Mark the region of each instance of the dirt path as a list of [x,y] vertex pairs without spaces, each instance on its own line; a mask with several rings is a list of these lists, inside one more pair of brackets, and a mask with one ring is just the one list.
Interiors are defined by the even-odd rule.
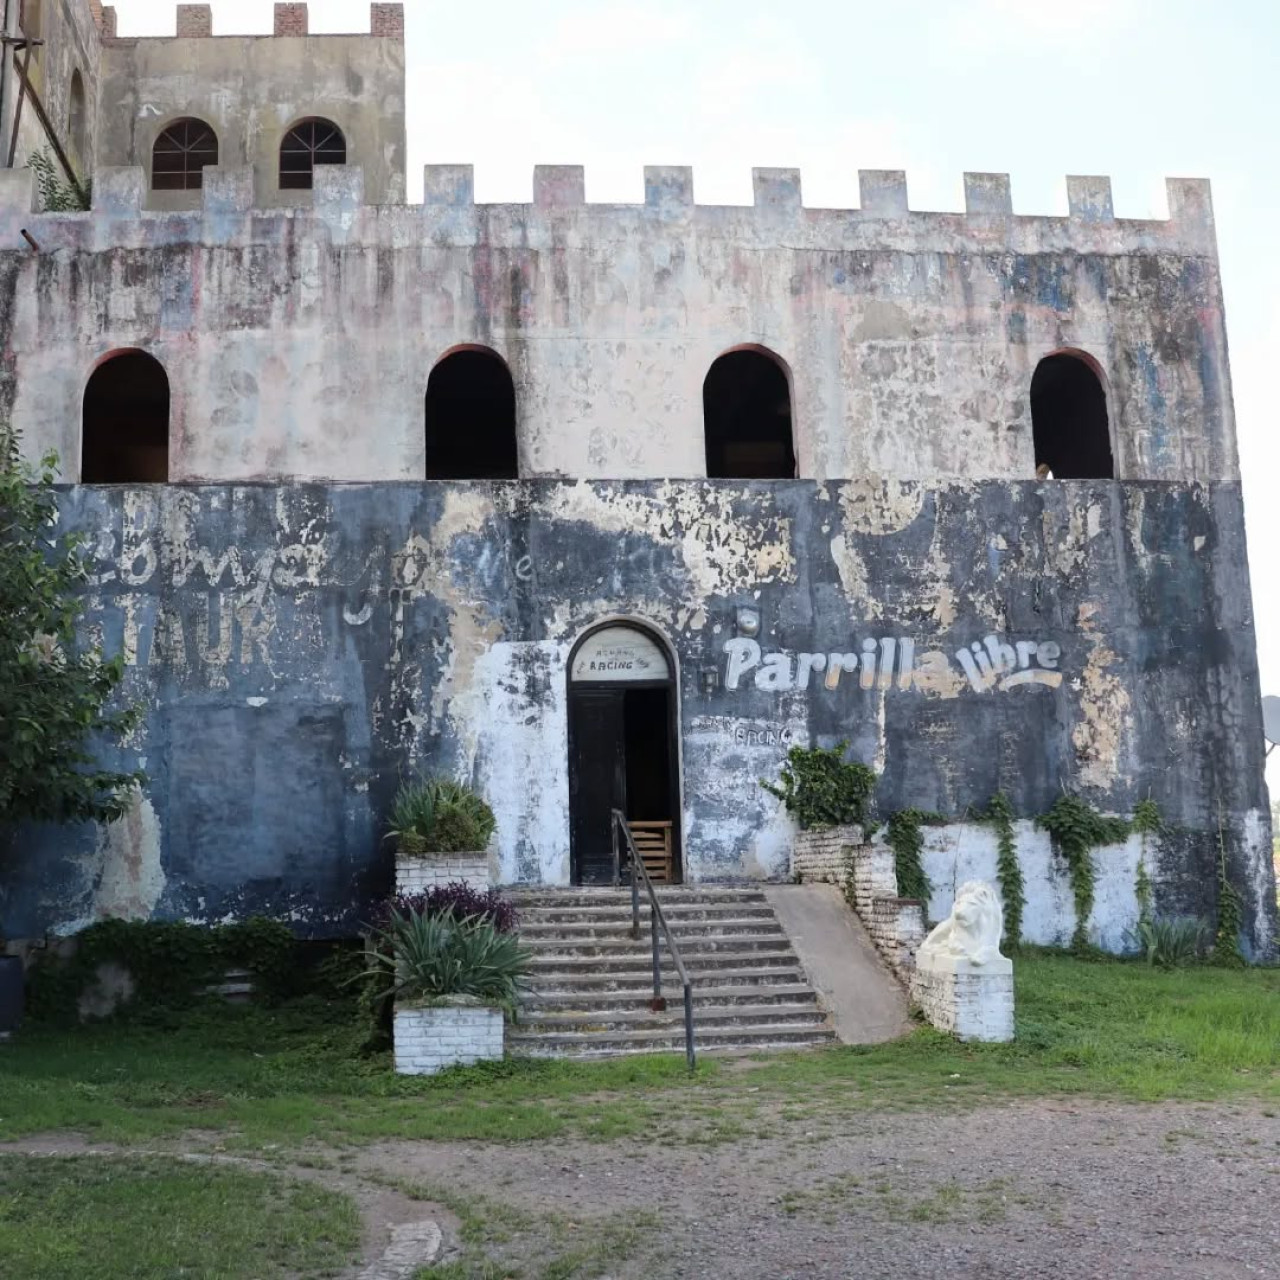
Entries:
[[[1253,1107],[1101,1105],[1054,1102],[1005,1106],[943,1116],[925,1113],[870,1116],[858,1135],[833,1137],[805,1127],[782,1137],[712,1147],[564,1144],[506,1146],[392,1144],[360,1152],[355,1166],[493,1199],[536,1218],[547,1211],[587,1235],[626,1221],[630,1211],[650,1211],[600,1274],[615,1277],[751,1278],[925,1276],[1002,1277],[1197,1277],[1280,1276],[1280,1120]],[[495,1258],[527,1263],[518,1232],[488,1250]]]
[[[1280,1119],[1252,1105],[1122,1105],[1058,1102],[1021,1103],[942,1115],[923,1111],[866,1115],[855,1133],[832,1134],[811,1118],[785,1125],[773,1136],[718,1145],[548,1142],[513,1145],[406,1143],[298,1154],[282,1151],[268,1165],[352,1193],[365,1215],[367,1234],[361,1272],[382,1255],[395,1229],[430,1216],[445,1237],[437,1261],[459,1263],[463,1274],[529,1277],[696,1278],[703,1280],[914,1277],[1193,1278],[1280,1276]],[[35,1139],[0,1149],[69,1154],[85,1144]],[[187,1151],[209,1150],[195,1134]]]

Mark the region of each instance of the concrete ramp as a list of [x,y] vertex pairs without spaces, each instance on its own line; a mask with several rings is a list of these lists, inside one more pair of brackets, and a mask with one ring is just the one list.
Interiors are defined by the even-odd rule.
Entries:
[[836,886],[827,884],[766,886],[765,895],[801,962],[809,980],[830,1015],[831,1023],[841,1041],[847,1044],[877,1043],[899,1037],[911,1029],[906,991],[881,960],[869,936]]

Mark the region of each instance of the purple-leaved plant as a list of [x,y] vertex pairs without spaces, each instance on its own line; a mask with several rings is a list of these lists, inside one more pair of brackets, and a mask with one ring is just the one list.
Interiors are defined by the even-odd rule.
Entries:
[[382,913],[384,923],[393,910],[402,916],[413,914],[430,915],[452,914],[456,919],[479,917],[489,921],[498,932],[507,933],[516,931],[519,920],[516,908],[495,889],[480,891],[461,881],[436,886],[422,893],[394,895],[386,904]]

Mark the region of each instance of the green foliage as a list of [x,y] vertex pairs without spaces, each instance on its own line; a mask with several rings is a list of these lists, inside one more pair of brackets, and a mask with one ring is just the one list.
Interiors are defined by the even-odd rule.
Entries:
[[921,830],[922,825],[943,825],[948,819],[943,815],[912,808],[895,813],[888,819],[886,840],[894,854],[898,893],[900,897],[927,903],[931,894],[931,886],[922,864],[923,836]]
[[395,797],[389,821],[389,834],[396,839],[401,850],[409,854],[476,852],[486,849],[496,825],[494,814],[486,802],[465,784],[449,779],[420,779],[402,784]]
[[1130,821],[1101,815],[1078,796],[1061,794],[1049,812],[1037,818],[1037,826],[1049,832],[1055,847],[1066,863],[1075,905],[1076,921],[1072,939],[1072,949],[1083,950],[1088,949],[1087,922],[1093,906],[1095,890],[1095,871],[1092,858],[1093,848],[1119,843],[1127,838],[1131,830]]
[[1163,817],[1155,801],[1148,796],[1138,802],[1135,808],[1131,824],[1132,831],[1143,835],[1160,833],[1164,828]]
[[1134,891],[1139,910],[1138,919],[1139,927],[1145,922],[1151,922],[1153,918],[1152,908],[1153,902],[1153,887],[1146,867],[1144,850],[1144,854],[1139,860],[1135,875]]
[[529,971],[531,956],[514,934],[499,932],[489,920],[475,915],[458,919],[450,913],[431,915],[392,908],[387,926],[373,932],[374,944],[367,953],[369,971],[382,981],[382,994],[402,999],[436,1000],[454,996],[469,996],[514,1012],[522,985]]
[[858,825],[867,828],[870,803],[876,780],[874,770],[862,763],[843,759],[849,746],[846,740],[831,748],[793,746],[789,751],[777,785],[761,780],[761,785],[782,801],[801,829],[811,830]]
[[75,212],[90,211],[92,203],[92,180],[85,180],[78,186],[62,176],[60,168],[45,147],[28,156],[27,165],[34,173],[41,212]]
[[0,421],[0,829],[25,820],[49,822],[112,821],[127,812],[134,789],[147,781],[143,773],[103,769],[97,763],[99,747],[130,732],[140,718],[141,706],[113,706],[114,695],[124,673],[122,656],[106,659],[98,646],[82,643],[77,631],[84,612],[82,592],[88,573],[79,535],[56,534],[58,512],[54,488],[57,459],[48,453],[36,469],[22,459],[18,433]]
[[1219,851],[1217,863],[1217,884],[1218,892],[1217,913],[1214,940],[1210,956],[1211,963],[1223,967],[1231,968],[1244,966],[1244,959],[1240,946],[1240,936],[1243,926],[1243,905],[1239,894],[1229,879],[1225,840],[1220,824],[1218,836]]
[[1141,835],[1141,849],[1135,876],[1134,891],[1139,910],[1138,921],[1138,936],[1143,949],[1150,959],[1150,950],[1142,934],[1143,925],[1153,925],[1153,887],[1147,867],[1147,837],[1163,831],[1163,820],[1159,809],[1151,797],[1140,800],[1135,809],[1131,825],[1133,831]]
[[1000,791],[991,798],[984,817],[995,829],[997,837],[997,879],[1000,887],[1004,918],[1004,936],[1008,949],[1017,949],[1021,943],[1022,918],[1026,900],[1024,880],[1018,859],[1013,823],[1013,810],[1007,796]]
[[1196,962],[1202,958],[1210,932],[1209,926],[1202,920],[1191,918],[1154,918],[1140,916],[1135,931],[1140,948],[1148,963],[1163,969],[1179,968]]
[[252,976],[256,992],[277,999],[295,988],[298,970],[296,941],[286,925],[261,917],[251,917],[242,922],[208,927],[183,922],[106,920],[91,925],[76,936],[74,951],[68,956],[42,959],[35,968],[31,984],[31,1012],[34,1017],[56,1020],[74,1017],[77,1001],[102,964],[117,964],[129,972],[134,984],[134,998],[122,1013],[145,1015],[156,1010],[188,1008],[211,986],[221,981],[227,969],[245,969]]

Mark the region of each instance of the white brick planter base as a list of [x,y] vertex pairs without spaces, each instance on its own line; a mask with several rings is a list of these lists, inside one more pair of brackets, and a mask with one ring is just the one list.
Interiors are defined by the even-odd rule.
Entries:
[[396,859],[396,893],[401,894],[416,894],[451,883],[463,882],[482,893],[491,887],[488,857],[482,852],[415,856],[398,853]]
[[968,1041],[1005,1042],[1014,1039],[1014,993],[1011,961],[1001,956],[999,963],[975,969],[964,960],[919,961],[911,977],[910,990],[912,998],[933,1026]]
[[502,1009],[484,1005],[467,1003],[444,1005],[397,1004],[394,1013],[394,1047],[395,1069],[398,1074],[431,1075],[451,1066],[502,1059],[504,1051],[504,1015]]

